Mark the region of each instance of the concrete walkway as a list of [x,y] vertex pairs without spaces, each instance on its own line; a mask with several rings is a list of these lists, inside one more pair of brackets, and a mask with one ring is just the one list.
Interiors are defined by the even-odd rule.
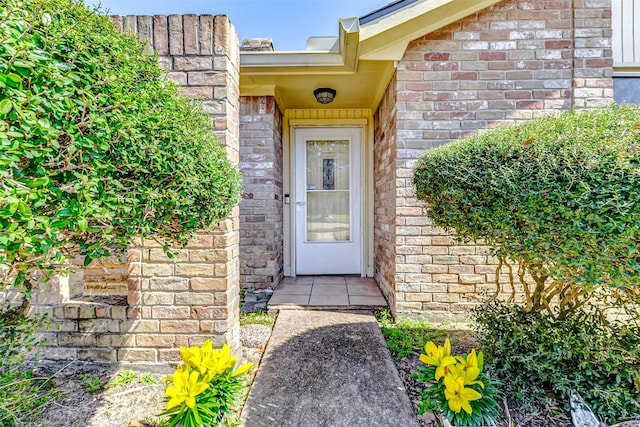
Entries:
[[334,426],[387,426],[418,427],[418,422],[375,319],[370,311],[327,311],[281,310],[242,414],[243,425],[247,427],[275,426]]

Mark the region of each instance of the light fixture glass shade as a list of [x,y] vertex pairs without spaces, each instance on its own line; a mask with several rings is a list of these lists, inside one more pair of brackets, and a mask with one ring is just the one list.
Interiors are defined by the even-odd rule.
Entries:
[[314,90],[314,95],[318,103],[327,104],[333,102],[334,98],[336,94],[336,90],[329,88],[319,88]]

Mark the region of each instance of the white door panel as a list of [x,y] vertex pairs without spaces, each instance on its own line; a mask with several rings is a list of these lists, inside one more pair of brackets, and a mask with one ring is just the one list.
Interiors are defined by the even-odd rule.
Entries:
[[321,128],[299,128],[295,130],[295,216],[296,274],[360,274],[362,269],[361,206],[361,128],[346,127]]

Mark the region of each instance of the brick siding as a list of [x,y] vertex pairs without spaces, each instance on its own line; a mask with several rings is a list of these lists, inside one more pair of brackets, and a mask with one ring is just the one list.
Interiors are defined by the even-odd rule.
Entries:
[[396,153],[397,149],[396,140],[397,128],[396,130],[397,105],[396,80],[394,76],[374,118],[375,127],[374,136],[374,238],[374,277],[391,307],[396,307],[396,290],[395,286],[396,264],[395,208],[396,198]]

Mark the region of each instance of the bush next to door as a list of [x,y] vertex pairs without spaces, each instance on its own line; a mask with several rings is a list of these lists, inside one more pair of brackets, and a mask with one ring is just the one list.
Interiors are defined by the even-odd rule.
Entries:
[[[9,286],[28,295],[35,284],[62,270],[65,260],[80,255],[86,256],[86,262],[125,249],[135,236],[156,236],[183,244],[194,232],[227,215],[239,199],[239,174],[212,133],[212,121],[195,102],[179,96],[179,89],[165,78],[155,55],[146,55],[144,45],[132,36],[116,32],[109,18],[75,0],[3,0],[0,15],[0,276],[3,291]],[[27,308],[28,298],[22,298],[23,304],[3,313],[3,338],[20,326],[20,321]]]
[[[517,398],[519,385],[529,382],[535,388],[566,397],[571,389],[583,393],[604,418],[615,419],[622,413],[640,415],[634,401],[640,394],[638,366],[640,351],[639,342],[627,339],[638,331],[640,294],[640,254],[637,249],[640,238],[640,106],[619,105],[599,109],[567,112],[560,115],[532,120],[517,126],[504,127],[424,153],[417,165],[414,176],[418,198],[426,202],[427,213],[435,224],[455,232],[463,240],[483,241],[492,247],[500,262],[496,277],[496,298],[501,290],[498,274],[507,272],[511,278],[510,295],[514,296],[520,284],[524,304],[503,306],[485,305],[475,312],[476,323],[485,335],[484,348],[505,383],[514,383],[512,396]],[[628,328],[607,321],[607,308],[626,310]],[[545,367],[556,363],[568,369],[553,369],[554,378],[547,377]],[[619,361],[611,352],[611,342],[625,355]],[[619,369],[618,363],[626,363],[624,369]]]
[[[533,283],[524,287],[527,311],[549,310],[549,302],[555,298],[558,303],[556,315],[578,308],[594,292],[600,290],[636,290],[640,279],[640,254],[637,250],[640,225],[640,108],[626,105],[585,111],[576,111],[529,121],[518,126],[504,127],[424,153],[417,165],[414,177],[418,198],[427,202],[427,213],[436,224],[455,231],[464,240],[482,240],[494,247],[497,255],[503,262],[507,259],[519,262],[521,277],[530,273]],[[626,298],[634,292],[617,294]]]

